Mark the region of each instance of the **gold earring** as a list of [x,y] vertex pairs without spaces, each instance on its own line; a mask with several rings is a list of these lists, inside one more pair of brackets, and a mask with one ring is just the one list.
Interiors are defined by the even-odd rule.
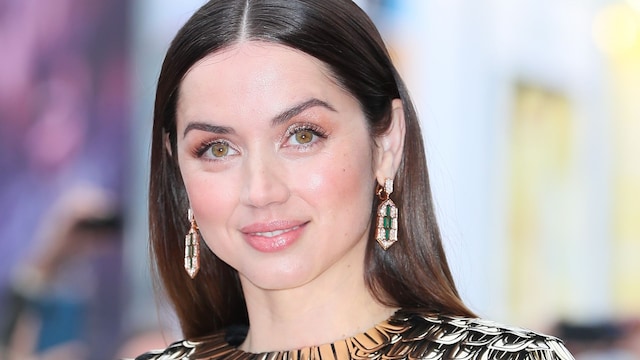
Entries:
[[187,272],[192,279],[197,275],[200,267],[200,237],[197,224],[194,217],[193,211],[189,208],[188,211],[188,219],[191,225],[189,231],[185,237],[185,243],[184,266]]
[[383,202],[378,206],[377,217],[377,224],[376,239],[380,246],[385,250],[391,247],[398,239],[398,209],[393,201],[389,197],[393,190],[393,180],[388,178],[387,178],[383,187],[378,184],[376,192],[379,198]]

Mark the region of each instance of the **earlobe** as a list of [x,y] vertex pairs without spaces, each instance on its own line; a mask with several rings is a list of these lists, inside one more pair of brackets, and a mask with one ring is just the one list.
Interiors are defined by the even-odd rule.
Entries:
[[378,146],[378,154],[375,174],[379,184],[384,184],[386,179],[392,179],[394,178],[402,159],[406,129],[404,107],[401,99],[392,99],[391,119],[391,123],[388,130],[378,138],[377,142]]

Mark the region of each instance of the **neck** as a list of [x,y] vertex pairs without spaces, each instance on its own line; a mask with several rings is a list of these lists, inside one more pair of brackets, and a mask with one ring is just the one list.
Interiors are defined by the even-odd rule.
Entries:
[[340,281],[330,281],[336,278],[326,274],[303,286],[297,288],[284,290],[266,290],[257,288],[241,277],[249,316],[250,328],[246,339],[240,348],[245,351],[255,353],[298,349],[332,342],[349,337],[368,330],[376,324],[390,317],[396,309],[385,306],[375,300],[365,285],[362,271],[341,272]]

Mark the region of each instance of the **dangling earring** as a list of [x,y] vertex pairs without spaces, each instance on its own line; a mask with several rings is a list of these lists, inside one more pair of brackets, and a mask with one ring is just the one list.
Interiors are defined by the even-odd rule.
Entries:
[[378,184],[376,193],[382,202],[378,207],[377,216],[377,224],[376,239],[380,246],[385,250],[391,247],[398,239],[398,209],[393,201],[389,197],[393,190],[393,180],[388,178],[387,178],[383,187]]
[[191,225],[189,231],[185,237],[185,243],[184,266],[187,272],[192,279],[197,275],[200,267],[200,236],[198,231],[198,227],[194,217],[193,212],[189,207],[188,212],[188,219]]

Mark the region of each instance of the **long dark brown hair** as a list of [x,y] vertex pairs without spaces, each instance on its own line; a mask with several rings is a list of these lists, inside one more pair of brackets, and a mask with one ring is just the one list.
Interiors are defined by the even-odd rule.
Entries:
[[[201,58],[241,41],[260,41],[281,44],[304,52],[324,62],[338,83],[358,100],[367,119],[372,138],[383,134],[390,126],[391,100],[400,98],[404,106],[406,129],[404,152],[395,181],[395,192],[391,195],[399,210],[399,241],[386,252],[378,247],[372,230],[365,257],[365,280],[372,294],[382,303],[390,306],[417,309],[427,312],[469,316],[474,316],[460,299],[448,266],[434,212],[422,137],[417,116],[407,90],[392,62],[380,35],[369,17],[350,0],[212,0],[199,9],[178,32],[166,54],[159,78],[155,103],[151,161],[149,210],[151,248],[157,274],[169,299],[174,306],[184,334],[188,338],[203,337],[232,324],[248,324],[247,310],[237,272],[206,249],[201,252],[201,271],[193,281],[183,269],[184,237],[188,230],[187,211],[188,201],[176,158],[176,105],[182,79],[187,71]],[[371,218],[375,218],[376,200],[372,191]],[[165,144],[167,135],[173,151],[167,151]]]

